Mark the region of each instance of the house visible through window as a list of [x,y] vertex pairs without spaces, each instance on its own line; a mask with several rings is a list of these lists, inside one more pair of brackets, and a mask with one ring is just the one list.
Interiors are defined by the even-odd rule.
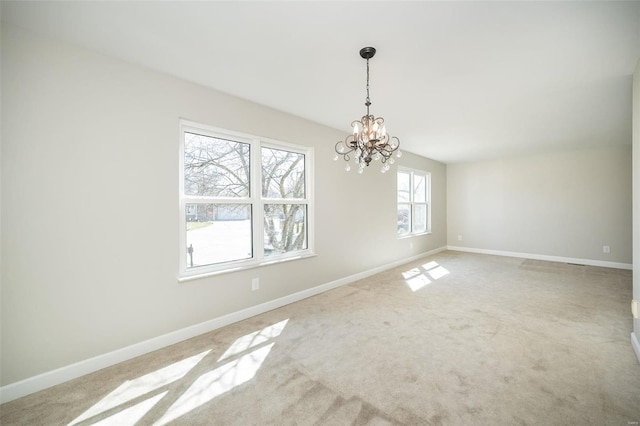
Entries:
[[311,149],[213,129],[183,120],[181,124],[181,240],[180,275],[185,277],[232,269],[254,266],[264,262],[311,254],[310,211],[310,185]]
[[399,168],[397,175],[397,232],[399,236],[403,236],[430,232],[430,174],[425,172],[402,168]]

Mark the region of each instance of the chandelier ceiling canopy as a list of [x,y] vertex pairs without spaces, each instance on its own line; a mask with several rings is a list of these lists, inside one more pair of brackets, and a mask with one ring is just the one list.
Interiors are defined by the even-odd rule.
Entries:
[[393,157],[394,153],[399,158],[403,154],[399,150],[400,140],[396,137],[392,137],[388,134],[382,117],[376,117],[370,113],[371,102],[370,97],[369,74],[369,60],[376,54],[376,49],[372,47],[365,47],[360,50],[360,56],[366,60],[366,97],[365,101],[366,113],[361,119],[352,122],[353,133],[346,137],[344,141],[339,141],[335,146],[334,160],[338,160],[341,155],[346,163],[344,170],[348,171],[352,168],[349,162],[353,159],[358,166],[358,173],[362,173],[365,167],[370,165],[372,161],[380,161],[382,165],[381,172],[385,173],[395,161]]

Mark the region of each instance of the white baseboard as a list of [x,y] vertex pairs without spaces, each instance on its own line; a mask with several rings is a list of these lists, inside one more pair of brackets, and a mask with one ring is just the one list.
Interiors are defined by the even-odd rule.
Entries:
[[545,255],[496,250],[492,250],[454,246],[447,246],[447,250],[467,252],[493,255],[511,257],[531,259],[565,263],[571,263],[584,265],[595,266],[619,269],[632,270],[632,264],[596,260]]
[[631,343],[637,359],[640,364],[640,343],[635,333],[633,331],[631,334]]
[[90,358],[79,362],[4,386],[0,388],[0,403],[8,402],[27,395],[99,370],[136,357],[237,322],[304,299],[359,280],[420,258],[444,251],[446,246],[410,257],[403,259],[308,289],[235,312],[198,324],[178,330],[107,353]]

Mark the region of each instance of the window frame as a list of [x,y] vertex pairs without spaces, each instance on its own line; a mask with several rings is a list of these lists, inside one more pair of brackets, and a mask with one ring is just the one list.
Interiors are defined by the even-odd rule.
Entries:
[[[431,173],[421,170],[398,166],[396,173],[396,189],[395,193],[396,199],[396,218],[399,205],[409,205],[411,218],[409,232],[400,235],[397,231],[397,218],[396,221],[396,234],[399,239],[428,234],[432,233],[431,228]],[[410,201],[402,202],[398,200],[398,195],[399,191],[398,186],[398,175],[401,173],[409,174],[409,193]],[[416,175],[425,177],[425,202],[416,202],[414,199],[414,180]],[[426,225],[426,230],[418,232],[414,231],[415,227],[416,209],[417,205],[422,206],[426,206],[426,212],[427,216]]]
[[[188,120],[179,119],[179,216],[179,258],[178,281],[184,281],[214,275],[258,267],[271,264],[314,256],[314,210],[313,205],[314,191],[313,148],[219,128]],[[186,204],[250,204],[252,236],[251,240],[252,254],[250,258],[192,267],[188,267],[187,239]],[[184,154],[185,144],[185,133],[195,133],[205,136],[249,144],[249,195],[245,197],[194,196],[185,194]],[[293,252],[276,254],[265,257],[264,250],[264,204],[306,204],[306,236],[307,248]],[[304,198],[267,198],[262,196],[262,147],[291,152],[304,155]]]

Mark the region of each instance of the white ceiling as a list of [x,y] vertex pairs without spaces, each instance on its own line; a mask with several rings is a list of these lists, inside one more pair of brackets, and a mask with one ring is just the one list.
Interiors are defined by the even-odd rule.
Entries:
[[385,118],[389,132],[400,138],[403,149],[448,163],[574,147],[631,143],[631,75],[640,56],[640,1],[628,2],[400,2],[303,2],[184,2],[2,2],[2,20],[170,74],[348,132],[351,121],[364,115],[365,63],[358,53],[363,46],[373,46],[379,51],[371,61],[371,112]]

